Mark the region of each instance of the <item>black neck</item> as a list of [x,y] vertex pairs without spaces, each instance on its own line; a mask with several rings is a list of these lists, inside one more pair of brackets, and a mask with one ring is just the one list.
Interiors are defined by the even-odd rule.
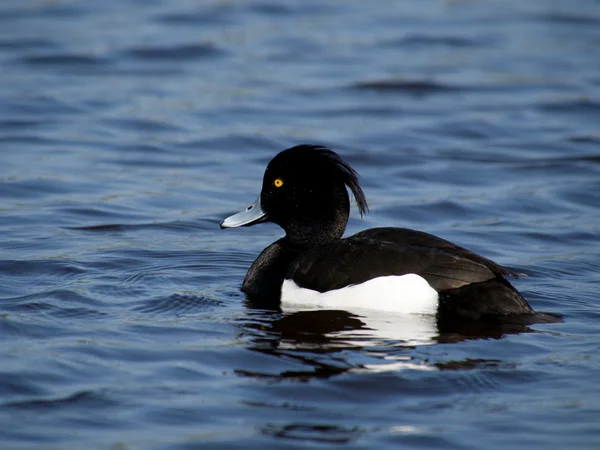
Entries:
[[349,216],[349,200],[345,189],[342,185],[341,189],[335,190],[331,198],[321,204],[316,202],[308,209],[304,211],[300,210],[295,214],[290,216],[292,219],[280,225],[284,228],[286,234],[286,239],[289,244],[304,251],[319,245],[323,245],[334,241],[341,238],[345,230]]
[[245,278],[242,286],[242,290],[250,301],[257,306],[263,305],[268,307],[278,305],[280,298],[282,283],[290,265],[293,260],[305,251],[304,247],[299,247],[291,243],[286,236],[265,248],[251,266]]
[[302,251],[306,251],[316,246],[323,245],[332,242],[341,238],[345,230],[347,221],[347,217],[339,217],[332,220],[322,221],[311,220],[309,225],[305,226],[301,223],[295,223],[285,228],[286,234],[284,239],[288,245]]

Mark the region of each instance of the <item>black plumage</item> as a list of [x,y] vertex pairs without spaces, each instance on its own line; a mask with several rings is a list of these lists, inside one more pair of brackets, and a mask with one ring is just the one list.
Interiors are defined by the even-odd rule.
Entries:
[[441,238],[423,232],[401,228],[376,228],[363,231],[345,239],[341,238],[348,221],[350,205],[347,186],[353,194],[361,215],[368,211],[367,200],[360,186],[357,173],[334,152],[324,147],[301,145],[280,152],[269,164],[265,172],[260,197],[260,211],[252,212],[256,217],[236,223],[236,218],[244,212],[225,220],[221,227],[244,226],[268,220],[278,224],[286,231],[286,235],[265,249],[251,266],[241,288],[254,303],[271,303],[279,301],[283,279],[292,279],[299,287],[324,292],[362,283],[373,278],[391,275],[417,274],[426,280],[439,296],[438,315],[461,320],[504,319],[526,318],[525,322],[548,321],[551,316],[536,313],[505,277],[518,275],[488,259]]

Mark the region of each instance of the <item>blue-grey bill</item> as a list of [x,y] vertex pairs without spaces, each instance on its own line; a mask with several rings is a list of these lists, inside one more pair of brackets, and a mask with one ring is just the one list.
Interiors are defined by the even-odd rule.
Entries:
[[249,226],[266,220],[267,216],[261,207],[260,202],[260,195],[255,202],[248,206],[245,210],[226,218],[220,225],[221,228],[232,228],[244,226]]

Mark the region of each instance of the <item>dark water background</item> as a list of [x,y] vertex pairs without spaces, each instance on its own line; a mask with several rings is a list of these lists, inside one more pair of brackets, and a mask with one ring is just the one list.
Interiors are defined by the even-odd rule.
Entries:
[[[431,1],[107,0],[2,0],[0,12],[0,447],[65,449],[326,448],[414,448],[495,449],[600,448],[600,1],[494,0]],[[354,211],[348,233],[375,226],[407,226],[440,235],[530,275],[514,282],[535,309],[564,315],[564,323],[521,330],[485,330],[435,337],[422,345],[410,345],[343,312],[287,315],[249,308],[238,290],[246,270],[260,250],[283,234],[274,224],[221,232],[218,222],[256,198],[266,162],[281,149],[304,142],[326,144],[337,150],[359,170],[372,210],[362,221]]]

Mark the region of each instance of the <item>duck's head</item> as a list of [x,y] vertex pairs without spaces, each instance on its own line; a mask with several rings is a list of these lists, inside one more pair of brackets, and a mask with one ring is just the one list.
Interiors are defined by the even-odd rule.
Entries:
[[361,216],[368,210],[367,201],[358,181],[358,175],[338,154],[322,146],[306,145],[299,145],[280,152],[269,163],[264,174],[262,189],[256,201],[241,212],[227,218],[221,224],[221,228],[228,228],[253,225],[261,222],[270,221],[279,225],[285,230],[288,240],[301,242],[309,240],[315,243],[339,238],[344,232],[349,215],[350,203],[346,186],[350,189],[356,200]]

